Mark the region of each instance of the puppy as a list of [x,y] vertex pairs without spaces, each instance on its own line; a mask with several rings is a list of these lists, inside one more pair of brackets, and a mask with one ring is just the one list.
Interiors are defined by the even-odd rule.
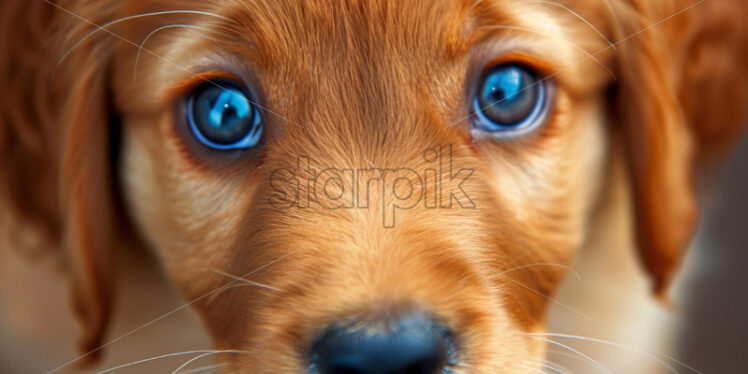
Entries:
[[74,309],[83,326],[78,363],[98,356],[112,309],[114,248],[146,248],[152,251],[185,301],[196,311],[215,346],[215,356],[227,373],[528,373],[554,369],[543,361],[547,346],[555,341],[546,332],[547,309],[576,254],[593,235],[619,235],[626,227],[597,225],[596,214],[611,201],[611,191],[619,191],[632,202],[613,205],[633,220],[638,252],[655,294],[663,299],[698,220],[694,168],[719,155],[737,138],[746,107],[746,4],[733,1],[562,1],[446,0],[434,2],[253,0],[211,2],[162,0],[34,1],[3,1],[0,74],[6,92],[0,106],[0,178],[6,231],[15,234],[18,251],[29,245],[59,258],[70,281]]

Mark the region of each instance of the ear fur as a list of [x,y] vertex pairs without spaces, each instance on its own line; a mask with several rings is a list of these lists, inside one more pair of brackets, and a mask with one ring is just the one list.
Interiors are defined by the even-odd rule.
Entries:
[[[106,70],[100,61],[88,61],[89,67],[80,71],[79,80],[73,84],[62,117],[67,126],[65,131],[60,180],[60,199],[65,224],[62,243],[67,254],[68,264],[71,271],[75,309],[84,326],[81,349],[87,352],[98,348],[109,317],[111,301],[111,261],[113,242],[113,189],[110,150],[110,117],[107,109]],[[94,56],[102,56],[93,48],[89,51]]]
[[[9,230],[28,229],[22,238],[34,237],[39,246],[59,255],[70,280],[75,311],[83,327],[80,350],[88,352],[99,347],[109,318],[111,299],[111,250],[113,245],[114,195],[110,148],[110,120],[108,82],[108,62],[112,46],[95,39],[83,44],[60,66],[56,65],[64,47],[69,45],[65,37],[89,31],[89,26],[46,3],[11,0],[0,3],[0,11],[6,18],[0,38],[0,79],[8,94],[0,104],[0,204],[8,216],[2,223]],[[89,361],[97,356],[96,352],[85,357]]]
[[616,116],[621,120],[626,137],[634,198],[638,247],[643,264],[653,278],[655,293],[663,297],[698,221],[694,168],[715,151],[733,143],[741,132],[748,100],[748,77],[746,77],[748,34],[742,20],[748,8],[745,3],[725,0],[706,1],[675,15],[697,1],[658,1],[631,0],[617,3],[616,10],[621,20],[621,38],[636,34],[620,44],[618,51],[619,79],[616,85]]

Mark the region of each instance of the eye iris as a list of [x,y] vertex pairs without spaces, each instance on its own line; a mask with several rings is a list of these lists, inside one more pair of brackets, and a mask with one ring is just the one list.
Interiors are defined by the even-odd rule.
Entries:
[[538,101],[540,86],[537,78],[526,69],[516,65],[500,65],[485,75],[476,100],[476,111],[486,118],[491,124],[500,127],[512,127],[520,124],[530,116],[537,105]]
[[197,138],[208,146],[221,149],[240,148],[247,148],[255,145],[259,140],[262,128],[260,123],[258,114],[246,94],[234,87],[229,87],[222,81],[221,84],[207,84],[197,90],[192,98],[190,113],[190,125]]

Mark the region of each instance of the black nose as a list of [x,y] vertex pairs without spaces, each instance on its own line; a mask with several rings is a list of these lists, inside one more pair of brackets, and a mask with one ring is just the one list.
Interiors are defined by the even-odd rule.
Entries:
[[451,341],[447,331],[427,317],[420,315],[413,315],[391,321],[372,323],[359,323],[343,328],[334,329],[322,337],[315,345],[312,360],[312,372],[323,374],[440,374],[445,371],[448,359],[451,354]]

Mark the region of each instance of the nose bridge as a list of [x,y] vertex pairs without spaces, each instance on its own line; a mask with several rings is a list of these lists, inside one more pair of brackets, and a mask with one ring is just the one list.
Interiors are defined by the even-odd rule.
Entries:
[[[306,119],[301,127],[288,128],[278,147],[278,154],[269,155],[268,160],[282,160],[283,168],[289,170],[285,179],[299,179],[289,185],[297,188],[288,192],[300,199],[298,207],[309,208],[316,204],[327,209],[357,210],[362,209],[382,218],[376,221],[390,228],[395,225],[392,209],[414,209],[424,198],[432,196],[425,190],[434,188],[436,174],[440,166],[436,156],[446,139],[435,123],[404,103],[401,93],[385,92],[387,85],[377,82],[341,82],[321,83],[301,117]],[[429,201],[430,206],[435,206],[436,201]]]
[[[267,158],[274,168],[270,170],[271,200],[280,187],[284,199],[279,202],[290,207],[305,209],[307,216],[311,214],[335,221],[355,222],[360,227],[348,227],[353,231],[359,232],[371,228],[393,229],[410,213],[430,210],[434,213],[453,208],[475,208],[468,186],[473,184],[472,152],[456,130],[447,127],[440,115],[430,115],[405,104],[401,94],[383,95],[384,83],[372,83],[372,96],[379,99],[367,101],[367,95],[346,94],[346,82],[321,83],[305,117],[309,119],[300,126],[291,127],[273,148],[273,152]],[[358,82],[359,87],[349,89],[356,93],[365,92]],[[371,232],[391,234],[388,230]],[[313,208],[321,208],[316,214]]]
[[[468,176],[453,175],[450,164],[453,151],[466,155],[467,148],[459,133],[453,128],[449,128],[443,99],[460,90],[458,80],[437,81],[429,72],[440,72],[440,76],[449,76],[449,68],[435,68],[419,65],[400,56],[390,58],[381,52],[385,46],[372,45],[361,50],[345,50],[331,54],[323,48],[313,51],[308,65],[298,70],[300,84],[292,93],[299,98],[289,105],[293,118],[298,118],[300,126],[288,126],[266,159],[286,171],[276,175],[284,193],[276,194],[272,174],[270,196],[286,196],[280,205],[294,210],[289,216],[303,218],[288,226],[309,238],[309,227],[319,229],[319,236],[306,242],[318,246],[340,245],[339,252],[347,254],[357,252],[365,257],[359,262],[378,272],[391,272],[394,279],[403,277],[395,273],[408,271],[402,265],[386,258],[406,256],[409,244],[403,242],[404,225],[408,217],[432,211],[424,215],[437,214],[437,208],[451,204],[451,188],[461,197],[458,184]],[[430,86],[428,82],[440,83],[440,87]]]
[[364,64],[347,61],[341,61],[342,66],[333,65],[311,79],[319,79],[319,84],[314,85],[310,96],[314,98],[312,105],[308,105],[304,114],[312,122],[311,126],[328,136],[339,137],[341,142],[351,146],[370,148],[374,150],[393,145],[393,140],[397,140],[409,123],[419,122],[412,105],[407,104],[413,98],[407,94],[412,88],[412,83],[401,77],[411,74],[392,63],[372,62]]
[[[388,158],[380,154],[354,153],[363,150],[355,148],[296,155],[293,168],[276,170],[270,175],[271,203],[290,208],[307,217],[335,225],[335,230],[360,242],[351,245],[377,250],[373,246],[382,246],[384,241],[392,242],[385,245],[403,246],[404,233],[414,229],[413,224],[424,224],[442,216],[460,214],[449,210],[475,207],[471,190],[468,186],[474,170],[454,162],[452,154],[454,146],[438,144],[429,148],[429,143],[423,143],[424,150],[413,147],[408,149],[392,150],[399,153],[398,158]],[[294,226],[301,229],[310,223],[304,222]]]

